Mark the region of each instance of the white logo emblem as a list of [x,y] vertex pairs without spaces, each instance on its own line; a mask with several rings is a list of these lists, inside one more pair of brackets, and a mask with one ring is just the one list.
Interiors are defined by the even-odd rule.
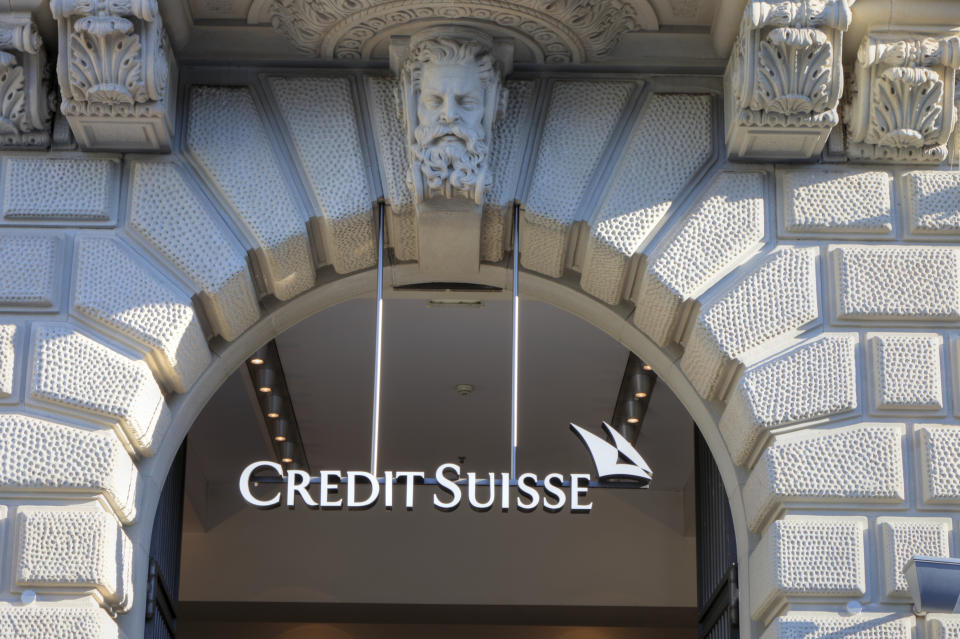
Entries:
[[616,479],[630,479],[637,480],[645,487],[652,479],[652,471],[637,450],[621,435],[604,421],[602,424],[612,442],[610,443],[571,422],[570,427],[580,438],[588,449],[593,459],[599,480]]

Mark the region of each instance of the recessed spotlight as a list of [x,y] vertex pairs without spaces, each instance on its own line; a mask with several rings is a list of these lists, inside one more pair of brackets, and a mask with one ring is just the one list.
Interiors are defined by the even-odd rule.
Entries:
[[273,388],[274,378],[274,374],[272,370],[268,368],[264,368],[258,371],[257,381],[257,387],[260,392],[265,393],[271,392]]
[[249,364],[256,365],[261,365],[264,363],[264,359],[260,357],[254,357],[249,360]]
[[294,459],[294,447],[292,442],[285,441],[280,444],[280,461],[285,464],[293,463]]
[[287,441],[288,435],[288,423],[286,419],[278,419],[274,422],[273,429],[273,439],[278,442],[283,442]]
[[265,407],[265,413],[266,417],[273,419],[279,418],[283,405],[283,398],[279,395],[275,394],[268,396]]

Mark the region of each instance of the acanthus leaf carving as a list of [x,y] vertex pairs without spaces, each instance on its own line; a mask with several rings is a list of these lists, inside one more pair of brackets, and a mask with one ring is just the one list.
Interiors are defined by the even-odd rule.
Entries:
[[727,138],[730,156],[741,159],[809,159],[819,154],[831,130],[839,121],[837,110],[842,91],[841,49],[842,35],[849,26],[852,16],[847,0],[751,0],[746,7],[734,55],[727,73],[728,97],[728,127]]
[[41,40],[30,13],[0,13],[0,148],[43,148],[49,145],[53,97],[49,87],[46,57]]
[[[158,10],[157,0],[51,0],[51,9],[58,22],[61,53],[57,68],[63,102],[61,107],[82,147],[90,149],[130,150],[167,150],[170,144],[174,106],[168,95],[167,87],[176,68]],[[111,118],[117,123],[111,127]]]
[[960,64],[960,34],[931,30],[904,31],[896,29],[885,29],[867,35],[858,53],[858,62],[853,82],[853,95],[846,113],[848,154],[854,159],[867,161],[941,163],[947,158],[948,146],[956,126],[956,72]]

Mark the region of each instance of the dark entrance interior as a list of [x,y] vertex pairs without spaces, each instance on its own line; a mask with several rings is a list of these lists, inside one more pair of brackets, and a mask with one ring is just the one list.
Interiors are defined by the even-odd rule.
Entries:
[[[240,501],[235,479],[248,462],[277,456],[263,402],[246,367],[240,369],[211,400],[195,424],[166,482],[155,522],[151,554],[147,639],[283,638],[518,637],[577,639],[737,637],[735,544],[726,497],[710,453],[685,410],[664,383],[657,383],[639,430],[637,446],[655,471],[650,490],[591,490],[592,514],[474,512],[465,504],[452,514],[430,508],[431,488],[418,488],[416,510],[318,511],[303,508],[259,511]],[[504,444],[509,422],[509,301],[483,298],[481,305],[438,304],[424,295],[387,302],[382,409],[384,467],[433,469],[440,461],[462,461],[465,473],[509,470]],[[599,421],[614,418],[629,352],[590,324],[545,304],[524,302],[521,350],[519,468],[537,473],[592,471],[584,450],[566,427],[571,420],[599,433]],[[357,300],[323,312],[276,338],[299,436],[298,462],[309,468],[364,469],[368,466],[373,315],[371,301]],[[464,397],[456,385],[469,383],[474,389]]]

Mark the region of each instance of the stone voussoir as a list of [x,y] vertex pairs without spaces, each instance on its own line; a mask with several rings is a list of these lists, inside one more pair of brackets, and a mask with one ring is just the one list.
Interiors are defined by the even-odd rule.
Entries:
[[0,413],[0,441],[4,442],[0,450],[0,490],[17,492],[24,491],[44,493],[102,493],[121,521],[128,524],[134,520],[136,513],[136,502],[139,473],[132,459],[114,433],[106,428],[87,428],[60,423],[37,417],[14,413]]
[[119,425],[120,431],[135,450],[144,455],[152,454],[158,438],[170,420],[163,395],[146,362],[121,353],[63,323],[33,325],[32,372],[30,383],[30,397],[36,401],[108,420]]
[[756,532],[786,504],[847,504],[851,506],[870,504],[901,503],[905,500],[905,483],[903,457],[904,426],[893,424],[863,424],[820,431],[807,431],[780,436],[761,456],[743,490],[750,529]]
[[170,162],[134,162],[130,172],[130,211],[128,228],[192,283],[198,291],[197,296],[211,330],[229,340],[235,339],[259,318],[260,312],[245,253],[231,234],[215,220],[216,216],[207,202],[190,187],[178,166]]
[[633,322],[662,347],[680,339],[685,330],[696,295],[752,251],[760,247],[765,231],[764,183],[765,173],[757,171],[721,172],[714,177],[695,206],[688,212],[678,217],[666,237],[650,254],[639,277],[641,283],[633,300],[636,306]]
[[723,398],[739,366],[741,356],[771,340],[795,334],[804,326],[810,324],[820,316],[817,292],[817,248],[785,247],[764,258],[760,265],[702,310],[686,343],[680,366],[700,395],[708,399]]
[[210,354],[189,298],[152,274],[113,238],[82,237],[77,240],[73,309],[79,315],[111,331],[115,331],[134,342],[149,354],[148,360],[160,380],[177,392],[182,393],[189,389],[210,362]]
[[719,426],[735,462],[742,465],[748,462],[756,450],[763,445],[771,429],[825,418],[853,411],[857,408],[857,380],[856,349],[859,337],[849,334],[828,334],[813,340],[772,360],[758,365],[746,371],[735,389],[721,418]]

